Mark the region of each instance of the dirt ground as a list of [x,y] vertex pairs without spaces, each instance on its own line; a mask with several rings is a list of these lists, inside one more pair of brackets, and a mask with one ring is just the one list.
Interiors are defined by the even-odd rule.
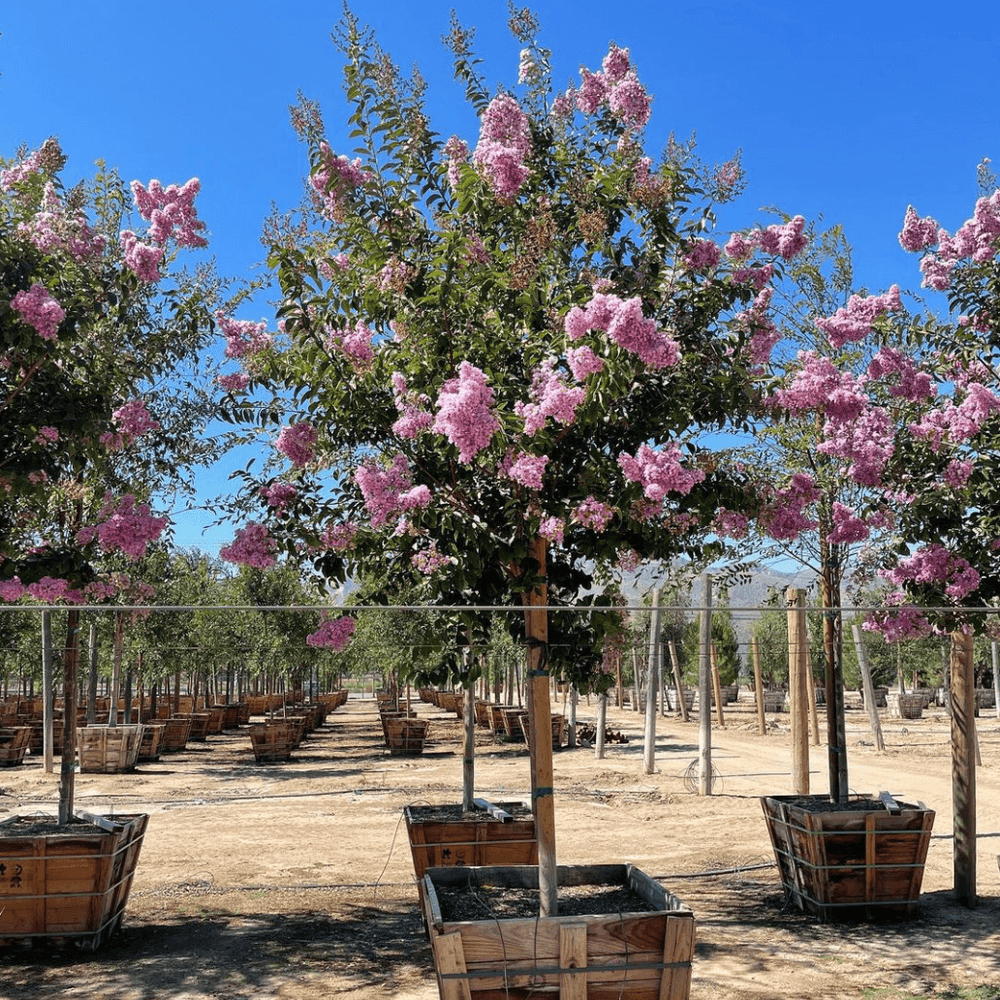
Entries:
[[[125,775],[78,775],[77,806],[92,812],[149,812],[150,821],[122,932],[96,954],[41,946],[0,949],[0,996],[9,1000],[100,997],[104,1000],[316,1000],[333,996],[432,1000],[437,994],[430,949],[423,929],[401,808],[408,803],[457,803],[461,786],[460,724],[453,714],[422,704],[418,713],[432,720],[429,745],[421,757],[391,757],[384,748],[373,699],[352,695],[286,764],[256,765],[246,731],[215,737]],[[563,864],[634,862],[694,910],[698,937],[691,998],[892,998],[942,996],[961,987],[1000,986],[1000,724],[991,711],[978,720],[983,762],[978,780],[978,908],[970,911],[954,903],[949,724],[942,710],[931,709],[921,721],[884,720],[887,753],[877,754],[862,712],[848,712],[850,788],[864,793],[886,790],[937,809],[918,916],[902,923],[827,925],[785,907],[758,796],[791,792],[787,716],[771,716],[769,733],[761,735],[746,691],[712,734],[719,781],[711,798],[692,793],[684,773],[697,758],[697,722],[682,723],[675,714],[658,720],[655,774],[645,774],[639,715],[610,709],[608,726],[631,736],[628,744],[608,744],[603,761],[590,748],[562,749],[555,758],[558,853]],[[476,793],[492,799],[520,798],[530,791],[527,751],[483,733],[478,737]],[[0,772],[0,814],[56,811],[57,779],[31,758],[25,766]],[[812,792],[826,791],[826,747],[811,752]],[[581,703],[580,720],[595,719],[597,708]]]

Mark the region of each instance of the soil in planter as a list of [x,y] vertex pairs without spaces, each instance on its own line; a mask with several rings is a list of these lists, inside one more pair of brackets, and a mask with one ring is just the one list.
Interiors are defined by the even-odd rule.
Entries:
[[102,835],[109,832],[98,826],[76,818],[71,818],[68,824],[60,826],[56,817],[26,815],[13,817],[0,825],[0,838],[30,838],[63,834],[70,836],[89,835]]
[[[480,822],[500,822],[488,811],[481,809],[475,809],[471,811],[464,811],[460,804],[446,804],[438,806],[410,806],[411,811],[416,819],[423,823],[446,823],[470,820]],[[522,804],[502,803],[500,807],[517,821],[528,820],[532,819],[532,812],[530,807]]]
[[[448,922],[459,921],[519,918],[533,918],[539,916],[539,894],[538,889],[489,886],[446,887],[434,885],[443,920]],[[597,915],[620,913],[651,912],[656,909],[627,886],[613,885],[558,886],[558,916]]]
[[[860,811],[867,812],[885,809],[884,803],[880,799],[864,798],[856,798],[843,802],[833,802],[828,800],[809,797],[785,800],[785,805],[799,808],[811,813],[819,813],[853,811]],[[897,805],[902,809],[915,809],[919,807],[908,803],[897,801]]]

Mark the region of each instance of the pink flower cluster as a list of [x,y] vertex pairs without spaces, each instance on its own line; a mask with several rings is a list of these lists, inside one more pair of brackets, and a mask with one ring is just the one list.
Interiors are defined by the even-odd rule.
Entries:
[[313,647],[328,648],[338,652],[347,646],[354,634],[356,626],[354,618],[349,616],[334,619],[328,616],[324,616],[319,628],[316,632],[306,637],[306,644]]
[[[594,74],[585,68],[581,68],[581,83],[578,89],[569,88],[564,97],[564,102],[573,101],[577,109],[584,114],[592,115],[603,105],[607,106],[611,113],[623,126],[631,131],[641,130],[649,121],[651,101],[649,95],[630,66],[629,50],[612,45],[602,62],[602,70]],[[560,104],[558,110],[554,104],[553,113],[563,118],[566,114],[565,104]]]
[[658,368],[676,365],[680,359],[680,345],[666,334],[658,330],[656,322],[643,316],[641,299],[637,296],[625,301],[614,295],[597,292],[584,310],[575,305],[565,317],[565,330],[570,339],[579,340],[592,330],[603,331],[621,347],[635,354],[650,367]]
[[143,435],[160,428],[161,424],[152,417],[142,400],[137,399],[123,405],[112,414],[113,421],[117,428],[117,432],[106,432],[100,436],[101,443],[111,451],[119,451]]
[[815,319],[815,324],[822,332],[826,333],[833,348],[838,349],[848,342],[858,342],[864,340],[871,332],[875,319],[887,312],[900,310],[902,306],[898,284],[893,286],[883,295],[865,296],[851,295],[846,306],[839,308],[832,317]]
[[634,457],[625,452],[619,453],[618,462],[627,481],[641,484],[646,498],[660,502],[670,491],[684,496],[698,483],[704,480],[706,474],[698,469],[686,469],[681,462],[682,455],[680,447],[672,441],[658,451],[644,443]]
[[781,335],[770,315],[769,310],[773,292],[773,288],[767,287],[761,290],[755,298],[749,309],[738,312],[734,318],[736,326],[750,331],[749,351],[751,363],[756,366],[767,364],[774,346],[780,341]]
[[774,392],[774,402],[795,415],[814,410],[842,421],[856,418],[868,408],[868,398],[863,389],[864,383],[849,372],[840,372],[830,359],[811,351],[800,351],[798,355],[800,367],[786,389],[779,389]]
[[760,522],[766,532],[775,540],[791,540],[796,538],[801,532],[815,528],[818,523],[805,516],[804,509],[807,505],[818,500],[821,494],[810,476],[803,473],[797,473],[792,476],[789,486],[781,490],[775,491],[773,498],[765,507],[760,516]]
[[275,508],[279,514],[283,514],[289,504],[298,494],[298,488],[288,483],[276,483],[260,489],[261,496],[266,500],[268,506]]
[[473,161],[483,174],[499,200],[506,202],[512,202],[531,173],[525,162],[531,155],[531,136],[528,118],[514,98],[502,93],[491,101],[482,117],[479,140],[473,155]]
[[394,401],[400,417],[392,426],[393,432],[404,439],[413,439],[433,422],[433,414],[422,408],[429,403],[429,398],[424,394],[409,393],[405,377],[396,371],[392,376]]
[[421,573],[428,576],[445,566],[456,562],[453,558],[445,555],[437,550],[436,545],[432,542],[428,548],[416,552],[411,558],[411,564]]
[[584,345],[578,348],[572,348],[567,351],[567,363],[576,380],[582,382],[591,374],[600,373],[604,368],[604,363],[589,346]]
[[265,525],[258,523],[250,523],[245,527],[236,531],[234,542],[220,549],[220,558],[227,561],[260,569],[267,569],[276,563],[276,543],[270,536]]
[[924,275],[922,285],[940,291],[946,290],[950,286],[953,269],[964,259],[978,264],[990,261],[997,255],[1000,236],[1000,189],[991,196],[977,201],[973,216],[962,225],[953,236],[942,228],[937,228],[932,218],[919,219],[912,207],[908,208],[899,240],[905,249],[920,251],[938,243],[937,251],[926,255],[921,261],[920,268]]
[[412,476],[406,458],[401,452],[393,457],[390,467],[385,468],[372,461],[363,463],[355,472],[355,481],[360,489],[367,509],[370,515],[372,527],[377,528],[385,524],[391,517],[409,510],[424,508],[430,503],[431,495],[427,485],[412,486]]
[[964,399],[956,406],[952,399],[946,399],[940,409],[930,411],[918,422],[912,423],[909,429],[916,437],[931,441],[933,449],[937,450],[946,438],[953,443],[966,442],[978,434],[986,420],[994,413],[1000,411],[1000,398],[991,390],[979,383],[972,383],[966,388]]
[[24,159],[10,167],[0,171],[0,189],[8,191],[33,176],[40,174],[54,174],[61,168],[64,158],[57,138],[51,137],[44,141],[38,149],[34,150]]
[[59,432],[55,427],[45,426],[40,428],[34,439],[34,443],[45,446],[57,443],[60,437]]
[[346,552],[352,547],[358,531],[358,525],[352,522],[343,522],[327,526],[321,534],[319,539],[320,547],[340,552]]
[[742,539],[747,536],[749,527],[749,518],[741,513],[722,508],[718,512],[713,526],[716,533],[721,536],[736,539]]
[[207,246],[207,240],[199,234],[205,229],[205,223],[197,218],[194,200],[200,190],[200,181],[196,178],[191,178],[181,186],[172,184],[165,188],[158,180],[151,180],[147,189],[139,181],[133,181],[131,187],[135,203],[142,218],[150,223],[149,236],[156,245],[163,246],[172,238],[178,247],[198,248]]
[[945,584],[944,593],[955,600],[962,600],[979,587],[980,575],[965,558],[951,554],[942,544],[932,544],[917,550],[907,558],[901,559],[894,569],[881,571],[881,575],[893,583],[900,585],[910,581],[919,584],[932,586]]
[[54,604],[61,601],[70,604],[82,604],[86,598],[84,592],[71,586],[67,580],[45,576],[35,583],[25,586],[16,575],[10,580],[0,583],[0,599],[9,602],[15,602],[24,597],[30,597],[41,604]]
[[833,525],[827,539],[832,543],[845,544],[851,544],[866,540],[870,535],[870,529],[865,520],[857,516],[849,508],[835,500],[832,505],[832,517]]
[[539,535],[554,544],[561,545],[564,539],[565,523],[562,519],[554,517],[546,517],[541,520],[538,531]]
[[52,340],[57,338],[59,324],[65,319],[65,312],[59,303],[45,287],[36,283],[31,285],[30,289],[18,291],[10,302],[10,306],[19,313],[23,321],[33,328],[43,339]]
[[522,453],[515,458],[508,470],[507,475],[513,480],[530,489],[538,490],[542,488],[544,471],[550,459],[547,455],[534,455],[526,453]]
[[336,220],[340,217],[344,204],[351,193],[368,182],[372,176],[370,172],[362,168],[360,158],[350,161],[344,156],[336,156],[326,142],[320,144],[320,165],[311,178],[311,185],[323,201],[324,208],[329,217]]
[[68,212],[52,182],[46,185],[39,210],[28,220],[18,224],[18,233],[44,253],[66,252],[77,261],[86,261],[100,256],[108,246],[106,237],[92,229],[82,211]]
[[220,310],[215,313],[216,322],[226,339],[225,357],[233,359],[239,359],[245,357],[252,357],[272,347],[274,338],[267,332],[265,320],[258,323],[246,320],[239,320],[225,316]]
[[127,493],[116,502],[109,494],[105,498],[105,504],[97,516],[97,524],[82,529],[76,534],[80,544],[87,544],[96,536],[105,551],[119,550],[135,561],[144,556],[149,543],[158,540],[168,523],[168,518],[153,518],[149,505],[137,503],[133,495]]
[[721,257],[721,251],[717,244],[709,239],[696,239],[689,245],[684,258],[684,263],[689,269],[697,271],[714,269],[718,264]]
[[571,512],[573,520],[585,527],[600,533],[604,531],[616,512],[614,507],[604,504],[591,495],[584,500]]
[[885,466],[895,451],[893,427],[889,413],[882,407],[868,406],[854,419],[829,419],[823,427],[823,440],[817,447],[818,452],[843,459],[848,463],[844,472],[858,484],[868,486],[878,486]]
[[931,399],[936,395],[937,391],[930,374],[919,369],[912,358],[893,348],[883,347],[870,362],[867,371],[868,376],[873,379],[884,379],[898,375],[898,383],[889,387],[889,394],[915,402],[920,402]]
[[360,319],[353,329],[347,328],[332,330],[329,334],[326,341],[328,348],[342,352],[349,360],[353,368],[359,372],[369,371],[374,360],[373,337],[372,332]]
[[895,643],[911,639],[924,638],[932,634],[932,626],[922,611],[913,605],[901,605],[906,595],[902,592],[897,592],[886,597],[886,603],[897,605],[893,610],[874,612],[862,625],[863,630],[880,633],[887,642]]
[[494,397],[493,390],[487,385],[484,373],[469,362],[463,361],[460,366],[458,378],[446,381],[442,387],[436,404],[437,410],[432,430],[442,434],[459,449],[459,462],[469,464],[478,453],[487,447],[493,434],[501,426],[492,411]]
[[758,249],[764,253],[779,256],[786,260],[792,259],[806,247],[808,239],[805,233],[805,218],[799,215],[794,217],[786,223],[770,225],[763,229],[757,229],[747,233],[734,233],[724,247],[724,252],[729,259],[737,261],[745,261]]
[[457,189],[460,178],[460,166],[468,161],[469,151],[467,143],[457,136],[453,135],[444,145],[443,151],[447,159],[447,174],[450,186],[453,190]]
[[282,428],[275,442],[275,448],[297,467],[302,467],[308,464],[313,458],[317,436],[317,431],[312,425],[306,422],[300,422]]
[[586,390],[582,388],[571,388],[567,385],[563,374],[555,370],[556,359],[548,358],[534,371],[531,389],[532,402],[524,403],[518,401],[515,405],[515,413],[525,419],[524,432],[530,437],[543,428],[549,416],[568,427],[576,420],[576,411],[586,397]]
[[135,233],[130,230],[123,230],[120,235],[121,244],[124,254],[124,263],[140,280],[148,284],[158,283],[162,276],[159,270],[160,263],[165,253],[163,248],[144,243],[139,240]]

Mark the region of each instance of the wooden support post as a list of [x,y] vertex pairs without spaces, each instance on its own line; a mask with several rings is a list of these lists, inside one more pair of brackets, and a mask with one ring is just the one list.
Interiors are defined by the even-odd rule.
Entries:
[[786,596],[788,605],[789,689],[791,720],[792,763],[791,772],[793,793],[803,795],[809,794],[809,763],[807,709],[807,683],[805,673],[807,649],[805,631],[805,592],[795,588],[788,588]]
[[858,658],[859,666],[862,677],[864,700],[866,708],[868,712],[877,751],[885,752],[885,745],[876,704],[873,684],[860,625],[855,624],[851,627]]
[[653,590],[648,645],[644,739],[644,769],[646,774],[653,774],[655,770],[656,706],[656,699],[658,688],[657,667],[658,663],[657,652],[659,644],[661,588]]
[[991,644],[993,671],[993,679],[995,699],[995,717],[1000,718],[1000,643],[994,640]]
[[807,684],[807,693],[812,739],[812,744],[818,746],[820,742],[815,680],[812,670],[811,659],[807,654],[805,669]]
[[529,739],[532,801],[539,847],[539,879],[540,917],[557,916],[557,870],[555,840],[553,746],[551,731],[551,704],[549,695],[548,650],[547,586],[544,580],[546,573],[546,541],[540,537],[532,541],[531,553],[537,564],[537,572],[543,581],[526,594],[526,636],[528,644],[528,674],[530,712]]
[[679,711],[684,722],[688,722],[688,712],[684,695],[684,688],[679,661],[675,642],[672,638],[668,640],[668,650],[671,661],[677,694]]
[[80,610],[70,609],[67,613],[67,633],[64,654],[63,687],[64,720],[63,729],[63,747],[60,772],[60,792],[58,816],[60,825],[68,824],[73,814],[75,789],[76,749],[76,732],[77,686],[80,640]]
[[703,577],[703,603],[704,609],[701,613],[699,653],[699,794],[704,796],[712,794],[711,725],[711,666],[710,661],[712,592],[710,575],[706,573]]
[[754,674],[754,679],[757,708],[759,731],[761,735],[766,734],[766,723],[763,685],[759,654],[758,640],[755,636],[752,640],[752,650]]
[[[464,691],[464,737],[463,760],[463,810],[467,812],[474,808],[475,763],[475,685],[471,681],[466,684]],[[471,666],[466,659],[467,666]]]
[[91,623],[89,628],[88,643],[88,694],[86,714],[86,724],[91,725],[96,723],[96,701],[98,693],[98,656],[96,623]]
[[717,659],[717,651],[714,642],[710,642],[710,660],[714,698],[716,706],[717,721],[721,729],[725,728],[721,682]]
[[977,906],[976,869],[976,768],[974,746],[975,707],[974,668],[974,643],[972,632],[954,631],[951,636],[951,655],[950,666],[952,705],[951,729],[954,850],[954,877],[956,896],[961,904],[971,908]]

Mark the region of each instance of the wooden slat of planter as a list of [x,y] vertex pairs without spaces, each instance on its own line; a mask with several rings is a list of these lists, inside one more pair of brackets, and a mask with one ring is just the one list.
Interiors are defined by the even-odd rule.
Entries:
[[440,979],[442,1000],[471,1000],[471,992],[468,980],[464,978],[450,978],[455,975],[464,976],[467,972],[461,935],[456,933],[438,935],[432,941],[436,966]]
[[690,915],[670,913],[667,917],[668,925],[664,941],[663,960],[665,967],[661,980],[658,1000],[685,1000],[689,997],[692,971],[690,961],[694,948],[694,921]]
[[577,970],[561,972],[559,976],[560,1000],[586,1000],[587,992],[588,926],[586,922],[560,924],[559,934],[559,965],[562,970]]

